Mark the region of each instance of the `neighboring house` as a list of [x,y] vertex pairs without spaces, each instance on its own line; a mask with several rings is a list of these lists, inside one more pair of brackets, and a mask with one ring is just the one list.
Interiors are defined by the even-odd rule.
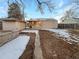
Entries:
[[57,28],[58,26],[58,21],[54,19],[46,18],[37,18],[35,19],[30,19],[29,22],[28,20],[26,25],[29,25],[27,27],[35,29],[48,29]]
[[65,19],[61,21],[61,23],[66,24],[72,24],[76,23],[79,24],[79,18],[73,18],[71,19]]
[[70,19],[65,19],[60,22],[58,26],[60,28],[71,28],[76,29],[74,28],[79,28],[79,18],[74,18]]

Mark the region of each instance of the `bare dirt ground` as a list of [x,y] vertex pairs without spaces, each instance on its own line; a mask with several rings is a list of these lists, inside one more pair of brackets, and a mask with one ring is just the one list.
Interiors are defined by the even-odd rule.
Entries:
[[36,37],[35,33],[21,33],[21,35],[26,35],[30,36],[30,40],[24,52],[20,57],[19,59],[34,59],[34,52],[35,44],[34,46],[35,40],[35,35]]
[[40,40],[41,44],[42,51],[44,58],[45,59],[79,59],[79,45],[74,44],[70,44],[65,41],[61,38],[57,38],[54,34],[55,33],[43,30],[40,30],[39,32],[40,38],[41,42]]
[[68,30],[69,34],[70,34],[72,39],[77,41],[78,43],[75,44],[79,44],[79,29],[74,29],[72,30]]
[[[66,41],[63,40],[63,38],[59,37],[56,36],[54,32],[52,32],[45,30],[39,30],[39,37],[41,46],[43,59],[79,59],[79,45],[77,44],[70,44]],[[31,39],[28,44],[24,52],[20,57],[19,59],[35,59],[34,51],[35,49],[35,37],[36,37],[35,33],[31,33],[27,32],[29,33],[21,33],[21,35],[27,35],[31,37],[30,39]],[[71,33],[77,35],[79,34],[79,32],[75,33],[77,32],[71,31],[69,29],[69,33]]]

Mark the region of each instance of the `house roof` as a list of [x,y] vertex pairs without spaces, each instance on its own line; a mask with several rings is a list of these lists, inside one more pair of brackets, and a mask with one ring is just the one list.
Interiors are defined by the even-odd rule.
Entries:
[[79,20],[79,18],[74,18],[72,19]]
[[33,18],[35,19],[26,20],[29,21],[58,21],[56,19],[50,18]]
[[61,23],[66,24],[71,24],[75,23],[79,24],[79,18],[74,18],[76,17],[73,18],[65,19],[61,21]]

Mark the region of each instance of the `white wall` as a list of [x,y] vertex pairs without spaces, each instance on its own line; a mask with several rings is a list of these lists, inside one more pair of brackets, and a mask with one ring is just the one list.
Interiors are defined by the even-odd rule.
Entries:
[[58,26],[58,23],[55,21],[42,21],[42,25],[41,23],[42,28],[50,29],[55,28],[59,27]]
[[47,20],[43,21],[37,21],[37,23],[32,27],[35,29],[49,29],[58,28],[58,22],[56,21],[50,20]]

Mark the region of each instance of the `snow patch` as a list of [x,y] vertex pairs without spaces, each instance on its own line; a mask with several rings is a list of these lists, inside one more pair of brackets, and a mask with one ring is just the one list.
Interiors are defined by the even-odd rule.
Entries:
[[67,38],[71,36],[70,35],[67,31],[68,30],[56,29],[50,29],[48,30],[56,33],[59,34],[59,35]]
[[71,44],[74,43],[78,43],[79,41],[79,39],[78,38],[73,36],[69,33],[68,34],[68,30],[62,29],[46,29],[49,31],[56,33],[57,36],[59,37],[63,37],[64,39],[62,40],[66,41]]
[[22,54],[26,47],[30,39],[30,37],[28,36],[22,35],[24,36],[19,36],[15,39],[7,43],[1,47],[0,48],[0,59],[19,59],[19,58]]
[[24,30],[21,32],[29,32],[33,33],[38,34],[38,30]]

